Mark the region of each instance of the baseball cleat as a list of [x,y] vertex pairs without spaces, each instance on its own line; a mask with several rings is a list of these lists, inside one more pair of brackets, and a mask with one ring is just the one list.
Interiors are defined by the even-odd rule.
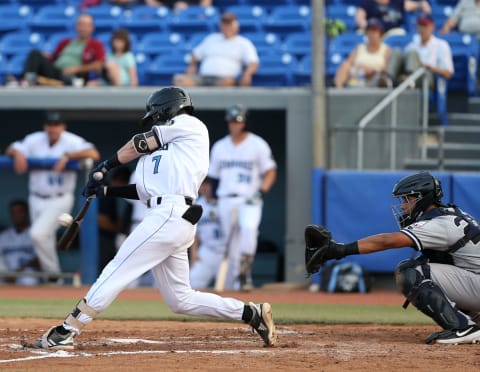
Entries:
[[438,336],[435,340],[436,343],[443,344],[461,344],[480,343],[480,328],[476,325],[471,325],[465,329],[461,330],[451,330],[440,332]]
[[260,336],[263,339],[265,346],[274,346],[277,341],[277,337],[275,331],[275,325],[273,320],[272,309],[271,305],[269,303],[257,304],[250,302],[249,305],[253,312],[252,318],[248,324],[252,326],[252,327]]
[[37,348],[59,350],[74,350],[74,342],[75,332],[68,332],[67,334],[63,335],[57,331],[57,327],[55,325],[42,335],[40,339],[35,342],[34,345]]

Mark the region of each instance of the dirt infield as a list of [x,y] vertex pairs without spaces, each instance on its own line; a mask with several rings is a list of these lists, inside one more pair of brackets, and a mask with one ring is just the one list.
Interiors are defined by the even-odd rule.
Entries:
[[[162,321],[120,321],[96,320],[77,339],[77,348],[72,351],[48,352],[23,346],[33,342],[40,333],[52,326],[52,320],[36,319],[3,318],[0,324],[0,371],[143,371],[186,370],[199,371],[253,369],[264,371],[288,371],[297,370],[340,371],[351,370],[390,371],[394,370],[471,371],[480,371],[480,347],[476,345],[426,345],[421,342],[427,334],[437,329],[433,326],[321,325],[281,325],[277,327],[279,342],[276,348],[264,348],[258,336],[252,333],[248,326],[234,322],[225,323]],[[320,295],[303,291],[256,291],[246,294],[235,293],[236,297],[245,300],[267,300],[272,302],[301,303],[331,303],[400,304],[403,298],[395,292],[374,292],[367,295]],[[37,297],[72,298],[81,297],[85,289],[36,288],[0,287],[1,297]],[[148,289],[127,290],[119,297],[126,299],[143,299],[160,298],[156,291]]]

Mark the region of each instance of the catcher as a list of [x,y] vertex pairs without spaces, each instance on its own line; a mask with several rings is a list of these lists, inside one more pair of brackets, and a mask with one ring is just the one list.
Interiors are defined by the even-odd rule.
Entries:
[[326,261],[356,254],[365,254],[395,248],[410,246],[421,252],[420,257],[405,260],[399,263],[396,269],[395,278],[398,288],[406,296],[405,309],[410,302],[420,311],[434,320],[444,330],[430,334],[425,340],[425,343],[455,344],[480,343],[480,327],[475,323],[480,321],[480,228],[476,220],[453,204],[442,204],[443,193],[440,181],[427,172],[421,172],[401,179],[393,188],[392,196],[399,199],[400,204],[391,207],[400,227],[400,232],[385,233],[369,236],[348,244],[339,244],[333,240],[327,228],[315,225],[308,225],[305,230],[306,249],[305,253],[306,269],[309,274],[316,272]]

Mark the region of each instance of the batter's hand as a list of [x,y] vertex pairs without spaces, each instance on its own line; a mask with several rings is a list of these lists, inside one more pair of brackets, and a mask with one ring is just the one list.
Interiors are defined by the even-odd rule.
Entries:
[[305,229],[305,241],[306,245],[305,252],[305,260],[306,270],[309,275],[319,270],[322,265],[330,258],[327,252],[329,248],[332,236],[329,230],[325,226],[309,225]]
[[82,191],[82,195],[87,198],[92,197],[105,197],[106,195],[106,186],[102,184],[98,185],[98,181],[88,181],[88,182]]

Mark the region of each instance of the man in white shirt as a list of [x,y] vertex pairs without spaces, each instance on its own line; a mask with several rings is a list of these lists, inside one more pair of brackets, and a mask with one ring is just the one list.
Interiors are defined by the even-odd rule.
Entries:
[[228,12],[224,12],[221,18],[221,33],[214,33],[209,35],[197,46],[192,51],[190,63],[185,74],[179,74],[174,76],[174,84],[182,86],[250,86],[252,83],[252,76],[257,71],[259,63],[259,58],[255,47],[251,41],[244,37],[238,34],[240,25],[235,14]]
[[450,79],[454,73],[454,67],[451,49],[447,41],[438,38],[434,35],[435,25],[430,15],[421,15],[417,20],[417,29],[418,35],[407,45],[403,57],[393,52],[387,70],[389,74],[402,80],[402,74],[410,74],[419,68],[423,66],[431,73],[430,78],[430,85],[432,88],[434,80],[432,76],[437,75],[446,79]]

